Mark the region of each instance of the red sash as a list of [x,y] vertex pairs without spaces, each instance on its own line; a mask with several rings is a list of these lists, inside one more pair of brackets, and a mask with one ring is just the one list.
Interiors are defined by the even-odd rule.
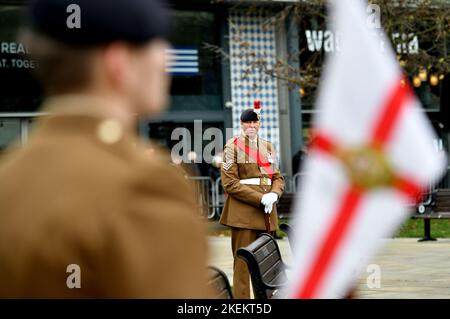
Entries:
[[271,181],[274,173],[272,166],[264,156],[259,152],[255,150],[251,149],[246,145],[238,138],[236,137],[234,141],[235,146],[236,145],[242,150],[250,157],[254,159],[265,171],[270,177]]

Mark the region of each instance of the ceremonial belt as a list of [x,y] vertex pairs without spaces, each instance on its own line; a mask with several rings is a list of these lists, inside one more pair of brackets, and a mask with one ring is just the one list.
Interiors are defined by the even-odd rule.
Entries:
[[238,138],[236,137],[234,141],[235,146],[236,145],[242,150],[250,157],[254,159],[258,164],[259,166],[263,168],[265,172],[269,175],[271,180],[272,180],[274,172],[272,166],[264,156],[258,151],[251,149],[246,145]]
[[247,185],[259,185],[263,186],[267,185],[269,186],[272,184],[270,179],[266,177],[261,177],[263,178],[254,178],[242,179],[240,180],[240,184]]

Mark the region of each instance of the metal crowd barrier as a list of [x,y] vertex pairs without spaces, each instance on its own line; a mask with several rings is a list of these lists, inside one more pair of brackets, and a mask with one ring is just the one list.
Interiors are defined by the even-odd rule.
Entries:
[[[203,176],[199,177],[189,177],[189,180],[193,183],[196,201],[203,217],[210,219],[215,219],[220,217],[227,195],[224,191],[220,177],[214,180],[210,177]],[[427,193],[420,204],[416,207],[420,210],[423,207],[431,204],[431,196],[433,191],[440,188],[448,188],[450,168],[447,174],[440,182],[435,185],[430,185]],[[300,172],[293,175],[292,179],[284,174],[285,180],[285,193],[294,193],[298,191],[301,182],[301,178],[305,176],[305,172]],[[416,203],[412,203],[410,204],[416,206]]]
[[415,203],[411,203],[411,206],[415,206],[417,207],[417,211],[420,215],[421,214],[425,213],[425,207],[429,206],[432,204],[433,198],[433,193],[439,189],[444,189],[449,188],[450,169],[450,165],[447,169],[447,172],[439,182],[435,184],[430,184],[421,202],[417,204]]
[[[192,182],[194,189],[196,201],[202,216],[212,220],[220,217],[227,195],[224,191],[220,177],[214,181],[211,177],[203,176],[198,177],[187,177]],[[295,188],[290,177],[283,174],[285,181],[285,192],[292,192]]]
[[216,212],[216,206],[217,204],[215,187],[213,179],[210,177],[189,177],[189,179],[193,185],[195,196],[196,201],[199,208],[202,216],[206,217],[209,219],[214,219]]
[[215,207],[216,211],[216,217],[220,217],[226,198],[227,194],[225,193],[221,182],[221,178],[220,177],[216,179],[215,183],[216,203]]
[[[193,182],[196,199],[202,216],[212,219],[219,218],[220,216],[227,196],[223,188],[220,177],[214,181],[211,177],[188,177]],[[448,187],[448,175],[435,185],[430,185],[427,193],[420,204],[418,204],[411,202],[411,206],[417,206],[419,210],[423,207],[431,204],[431,197],[432,193],[435,189]],[[293,193],[297,192],[300,186],[301,179],[305,176],[305,172],[300,172],[293,175],[292,179],[284,174],[285,180],[285,193]]]
[[306,173],[302,172],[297,172],[299,173],[294,174],[292,178],[292,191],[293,193],[297,192],[300,187],[301,178],[305,176]]
[[286,174],[281,174],[284,178],[285,185],[285,189],[284,191],[289,193],[293,192],[293,185],[291,177]]

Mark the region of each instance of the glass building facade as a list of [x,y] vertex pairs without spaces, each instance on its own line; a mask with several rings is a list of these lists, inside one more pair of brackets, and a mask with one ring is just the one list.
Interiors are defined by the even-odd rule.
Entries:
[[[157,118],[141,120],[138,130],[143,139],[151,138],[170,148],[178,142],[171,137],[177,127],[187,127],[193,139],[198,128],[193,121],[202,121],[200,134],[213,127],[222,130],[225,142],[227,127],[238,132],[239,126],[236,115],[245,107],[251,107],[253,99],[260,98],[263,106],[268,105],[263,111],[263,134],[278,145],[280,164],[283,173],[290,175],[292,158],[301,142],[293,143],[295,139],[302,141],[308,130],[315,112],[314,99],[317,91],[314,85],[303,90],[301,99],[296,98],[297,90],[287,90],[275,79],[265,80],[257,93],[252,92],[252,78],[259,76],[254,74],[243,80],[246,61],[239,60],[235,54],[226,59],[210,47],[220,48],[227,54],[239,52],[241,43],[235,39],[238,34],[247,36],[249,45],[262,55],[268,54],[278,58],[294,53],[300,53],[299,63],[301,68],[312,59],[318,59],[317,64],[320,70],[326,54],[337,42],[328,31],[323,18],[316,16],[308,17],[296,22],[294,32],[285,24],[269,31],[255,27],[262,17],[256,13],[236,10],[235,3],[215,3],[205,0],[173,1],[172,11],[174,24],[170,40],[173,47],[170,53],[171,61],[167,71],[173,75],[169,108]],[[41,89],[29,72],[34,66],[33,61],[26,57],[27,49],[16,40],[26,1],[22,0],[0,1],[0,151],[15,142],[21,144],[26,143],[33,119],[41,115],[38,108],[43,99]],[[435,86],[425,82],[415,89],[426,111],[442,138],[442,146],[447,148],[447,136],[449,125],[449,74]],[[266,13],[280,10],[280,3],[275,6],[266,4]],[[206,173],[207,166],[202,163],[202,173]],[[418,37],[418,45],[426,45]],[[298,122],[298,131],[291,128]],[[292,110],[299,110],[298,115]]]

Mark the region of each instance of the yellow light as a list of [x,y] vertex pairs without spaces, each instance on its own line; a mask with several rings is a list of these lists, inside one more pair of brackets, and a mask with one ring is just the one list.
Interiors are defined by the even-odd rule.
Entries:
[[406,66],[406,61],[402,60],[400,60],[399,63],[402,68]]
[[305,96],[305,90],[302,88],[300,88],[299,91],[300,96],[303,97]]
[[414,76],[413,79],[413,83],[414,87],[419,87],[421,86],[421,82],[422,82],[419,76]]
[[427,79],[427,72],[425,68],[420,68],[419,71],[419,77],[421,81],[425,82]]
[[407,82],[403,79],[401,79],[400,82],[401,87],[405,87],[406,83]]
[[430,78],[430,83],[432,86],[436,86],[439,82],[438,76],[436,75],[431,75]]
[[444,79],[444,75],[442,74],[440,75],[439,76],[439,80],[443,81],[442,80]]

